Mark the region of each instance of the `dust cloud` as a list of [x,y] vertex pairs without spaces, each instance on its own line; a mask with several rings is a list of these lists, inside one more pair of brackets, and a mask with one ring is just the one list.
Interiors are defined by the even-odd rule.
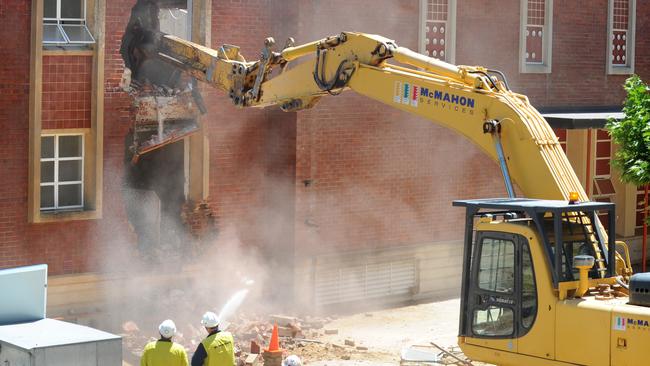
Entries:
[[[200,315],[207,310],[218,312],[233,294],[247,288],[249,293],[241,308],[242,313],[267,313],[291,311],[307,313],[316,311],[309,303],[313,290],[293,285],[294,270],[302,263],[293,263],[298,255],[308,260],[324,253],[339,258],[341,263],[352,251],[368,250],[367,255],[372,255],[378,250],[407,243],[421,244],[458,238],[440,236],[441,228],[455,225],[461,214],[447,215],[451,201],[436,202],[435,197],[474,198],[502,191],[495,164],[478,151],[467,153],[467,144],[455,146],[461,140],[459,136],[430,125],[428,121],[394,112],[385,113],[386,108],[364,98],[354,97],[345,108],[359,112],[359,119],[387,118],[380,127],[360,130],[356,122],[319,121],[318,113],[330,113],[334,121],[342,115],[331,111],[332,103],[296,114],[297,124],[307,124],[297,138],[306,140],[312,150],[309,156],[312,171],[307,178],[315,183],[310,187],[301,187],[302,182],[277,177],[255,163],[247,175],[264,177],[265,191],[275,195],[271,201],[245,208],[256,214],[257,225],[216,222],[214,235],[200,239],[192,238],[178,216],[158,219],[166,229],[160,236],[161,249],[140,245],[137,223],[110,222],[98,256],[98,270],[114,281],[106,281],[102,288],[108,301],[100,326],[119,333],[124,321],[135,321],[141,330],[150,330],[155,337],[158,323],[167,318],[173,319],[182,333],[188,327],[200,327]],[[341,0],[334,3],[312,1],[301,3],[300,9],[309,15],[298,23],[295,37],[303,42],[348,30],[376,33],[395,38],[398,44],[417,50],[417,20],[410,17],[419,2],[383,1],[381,6],[366,6],[367,14],[359,18],[357,10],[343,11]],[[334,180],[323,186],[329,174],[339,174],[324,161],[332,149],[342,148],[341,153],[354,157],[350,163],[363,167],[372,166],[372,180],[363,174]],[[345,147],[330,146],[322,136],[337,130],[355,130],[362,139]],[[390,161],[393,157],[382,153],[354,154],[355,150],[364,151],[365,147],[387,151],[405,149],[413,155],[411,160]],[[242,230],[257,230],[253,236],[268,239],[270,247],[251,245]],[[250,143],[245,132],[229,126],[229,136],[242,138],[230,145],[243,147]],[[124,192],[125,206],[142,204],[143,196],[131,196]],[[464,182],[471,179],[485,185],[478,192]],[[369,299],[363,304],[370,307],[383,299]],[[458,172],[449,171],[448,166],[469,167]],[[205,116],[206,122],[218,118],[214,113]],[[493,171],[476,179],[476,172]],[[293,299],[303,299],[303,306],[297,306]],[[295,202],[294,209],[288,210],[284,205]],[[413,174],[410,178],[399,176],[405,172]],[[327,17],[328,10],[337,17]],[[273,124],[273,113],[267,117]],[[416,128],[407,134],[410,125]],[[293,237],[283,237],[288,231]],[[128,228],[120,233],[118,227]],[[150,256],[152,249],[159,253]],[[220,133],[216,128],[210,134]],[[221,194],[211,189],[213,195]]]

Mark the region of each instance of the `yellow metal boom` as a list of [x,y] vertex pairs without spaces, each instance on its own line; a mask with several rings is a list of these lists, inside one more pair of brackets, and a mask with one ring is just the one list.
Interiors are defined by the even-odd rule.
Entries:
[[[284,111],[293,111],[311,107],[324,95],[336,95],[348,89],[391,106],[423,117],[433,122],[461,133],[502,166],[507,187],[511,176],[527,198],[569,200],[569,192],[577,192],[581,201],[588,201],[587,196],[551,128],[525,96],[510,91],[502,74],[500,79],[488,69],[476,66],[458,66],[425,56],[403,47],[399,47],[394,41],[380,36],[355,32],[348,32],[297,46],[290,40],[285,48],[278,52],[273,51],[274,40],[267,37],[260,61],[248,62],[240,55],[238,46],[227,45],[215,50],[164,33],[152,31],[144,38],[153,40],[151,44],[140,47],[141,53],[150,58],[157,58],[185,71],[193,77],[227,93],[235,105],[241,107],[261,107],[278,104]],[[617,271],[627,276],[632,271],[617,254]],[[596,249],[597,263],[602,266],[603,259]],[[294,65],[295,60],[305,60]],[[500,160],[499,150],[504,153]]]
[[[346,31],[338,35],[302,45],[288,47],[279,52],[272,51],[273,39],[267,38],[260,61],[248,62],[239,54],[239,47],[227,45],[215,50],[169,35],[157,32],[155,56],[185,70],[194,77],[228,93],[234,104],[240,107],[258,107],[278,105],[287,112],[311,107],[324,95],[337,94],[349,89],[393,107],[422,116],[435,123],[457,131],[468,138],[498,163],[498,159],[491,134],[483,131],[485,121],[498,121],[500,134],[510,173],[526,197],[550,199],[568,199],[570,192],[578,192],[582,201],[588,199],[559,144],[553,131],[543,118],[530,104],[525,96],[510,91],[503,81],[488,74],[488,70],[481,67],[455,66],[396,45],[393,41],[380,36]],[[294,65],[289,63],[303,58],[304,62]]]

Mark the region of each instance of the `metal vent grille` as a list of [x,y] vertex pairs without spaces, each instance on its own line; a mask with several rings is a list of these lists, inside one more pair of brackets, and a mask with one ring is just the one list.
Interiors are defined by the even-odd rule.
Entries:
[[315,299],[316,305],[324,305],[353,302],[371,299],[376,299],[385,297],[402,296],[407,299],[417,291],[417,263],[415,259],[402,260],[373,263],[368,263],[357,265],[341,266],[337,268],[317,268],[315,278]]

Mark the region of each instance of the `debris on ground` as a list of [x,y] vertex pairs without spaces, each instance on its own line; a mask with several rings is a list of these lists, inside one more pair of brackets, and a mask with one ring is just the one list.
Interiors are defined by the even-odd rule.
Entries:
[[[485,364],[468,360],[454,343],[454,337],[436,338],[440,333],[458,324],[456,319],[450,320],[448,326],[438,319],[435,326],[424,328],[420,326],[422,316],[435,317],[448,307],[457,307],[455,302],[421,305],[416,308],[402,308],[388,309],[371,313],[363,313],[337,318],[308,316],[256,314],[241,312],[229,319],[228,331],[233,333],[238,351],[237,366],[262,366],[263,362],[262,352],[268,347],[274,323],[278,325],[280,347],[284,350],[283,357],[298,355],[306,366],[377,365],[390,365],[401,364],[405,366],[421,365],[425,362],[403,360],[399,351],[415,342],[426,345],[427,357],[437,361],[427,363],[434,365],[470,365],[477,366]],[[125,364],[137,365],[144,346],[158,335],[153,325],[158,320],[142,319],[121,323]],[[174,340],[185,347],[190,357],[207,332],[195,322],[178,320],[176,324],[178,330]],[[442,349],[430,344],[430,340],[435,341]]]
[[[246,314],[241,314],[230,322],[227,330],[233,334],[235,341],[235,347],[238,353],[238,366],[262,364],[262,357],[258,356],[269,342],[274,324],[278,324],[281,347],[289,354],[296,354],[309,360],[329,359],[350,359],[353,353],[361,352],[354,347],[354,341],[350,339],[346,340],[345,345],[323,342],[316,339],[326,332],[322,328],[332,318],[318,318],[311,316],[303,319],[294,316],[278,315],[265,316]],[[129,320],[122,324],[124,352],[124,359],[135,365],[141,356],[144,347],[148,342],[156,340],[155,331],[150,330],[143,332],[135,321]],[[205,330],[194,324],[177,322],[177,332],[173,340],[183,346],[191,354],[206,335]]]

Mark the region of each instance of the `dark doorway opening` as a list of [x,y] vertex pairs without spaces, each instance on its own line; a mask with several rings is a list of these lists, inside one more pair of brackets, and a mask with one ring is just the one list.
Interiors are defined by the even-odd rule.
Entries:
[[128,134],[126,139],[124,199],[128,218],[137,236],[137,247],[142,258],[151,263],[165,262],[170,264],[169,258],[180,258],[188,234],[181,218],[183,206],[185,199],[185,141],[181,140],[164,146],[141,156],[135,165],[131,160],[133,154],[129,148],[132,144],[133,134]]

